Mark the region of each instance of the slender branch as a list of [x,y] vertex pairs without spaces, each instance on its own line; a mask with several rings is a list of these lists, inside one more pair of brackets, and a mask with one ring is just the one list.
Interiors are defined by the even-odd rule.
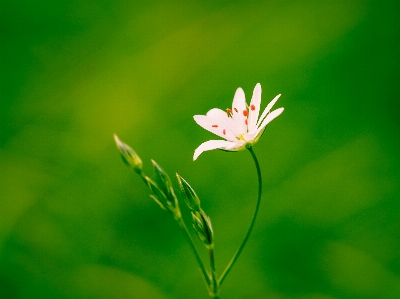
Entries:
[[254,214],[247,232],[241,244],[223,272],[218,282],[218,285],[221,286],[224,280],[241,253],[247,242],[254,226],[260,205],[262,192],[262,179],[260,167],[256,156],[252,148],[253,147],[247,147],[250,152],[254,161],[256,167],[258,178],[258,196]]
[[185,235],[189,243],[194,254],[199,265],[204,278],[208,289],[210,288],[210,278],[206,269],[201,259],[196,247],[184,221],[183,222],[183,218],[178,218],[177,221],[182,230],[185,232]]
[[211,280],[212,286],[211,284],[212,291],[212,295],[214,299],[215,299],[219,298],[218,291],[219,288],[218,281],[216,273],[215,262],[214,252],[214,248],[213,244],[210,248],[209,246],[209,255],[211,271],[211,276],[212,282]]
[[214,249],[212,246],[209,250],[210,264],[212,272],[216,273],[214,272],[216,272],[215,263],[214,253]]

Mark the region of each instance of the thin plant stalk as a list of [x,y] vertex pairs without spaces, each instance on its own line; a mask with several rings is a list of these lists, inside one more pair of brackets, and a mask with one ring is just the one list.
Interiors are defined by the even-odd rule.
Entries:
[[218,285],[221,286],[223,282],[227,275],[228,274],[238,258],[246,244],[253,229],[255,222],[259,209],[261,201],[262,189],[262,179],[260,166],[254,151],[250,145],[247,149],[248,149],[251,154],[255,164],[257,172],[258,180],[258,196],[254,214],[247,232],[241,244],[232,258],[221,275],[218,281]]
[[214,248],[213,244],[210,248],[209,246],[209,255],[211,271],[211,279],[212,279],[210,288],[212,291],[212,293],[213,299],[218,299],[219,297],[218,291],[219,287],[218,281],[216,273],[215,262],[214,252]]
[[177,221],[182,230],[183,230],[188,241],[195,256],[206,283],[208,289],[210,289],[210,278],[204,265],[201,259],[196,247],[184,221],[183,222],[183,218],[178,218]]

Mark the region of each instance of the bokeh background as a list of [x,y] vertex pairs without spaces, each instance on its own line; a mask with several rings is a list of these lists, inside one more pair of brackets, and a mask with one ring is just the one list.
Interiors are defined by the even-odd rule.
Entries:
[[27,298],[207,298],[207,293],[190,248],[172,218],[151,200],[142,181],[122,163],[113,140],[113,133],[132,146],[143,159],[146,173],[152,174],[150,159],[155,159],[173,177],[177,171],[195,188],[213,222],[215,232],[217,269],[220,273],[242,239],[251,218],[257,195],[256,171],[249,153],[206,152],[193,162],[193,152],[197,145],[215,136],[196,125],[191,116],[205,113],[212,107],[229,108],[236,88],[242,86],[249,100],[256,82],[262,84],[262,108],[276,95],[283,94],[275,107],[285,107],[285,112],[271,123],[255,148],[263,173],[265,191],[259,217],[249,243],[221,289],[221,298],[318,299],[355,298],[400,298],[399,81],[400,26],[398,1],[113,1],[109,0],[35,1],[1,1],[0,8],[0,98],[0,299]]

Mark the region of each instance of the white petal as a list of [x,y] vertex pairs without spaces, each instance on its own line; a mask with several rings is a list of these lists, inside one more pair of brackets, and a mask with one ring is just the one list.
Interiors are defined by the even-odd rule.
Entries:
[[200,154],[206,151],[217,149],[233,150],[237,147],[240,147],[241,143],[239,144],[235,142],[228,141],[222,140],[210,140],[203,143],[196,149],[194,153],[193,160],[196,160]]
[[246,141],[250,143],[254,143],[253,142],[258,133],[258,130],[254,130],[250,132],[244,134],[243,136]]
[[230,127],[224,121],[224,120],[203,115],[195,115],[194,118],[197,124],[198,124],[205,129],[209,131],[222,138],[233,141],[237,140],[237,139],[234,133]]
[[275,110],[268,114],[264,120],[261,125],[257,130],[257,137],[260,134],[267,124],[280,115],[284,110],[284,108],[279,108]]
[[230,129],[235,136],[235,137],[239,137],[240,136],[240,132],[237,129],[233,119],[230,117],[228,117],[227,112],[217,108],[214,108],[209,111],[208,111],[206,115],[211,118],[220,120],[226,124],[226,127],[230,128]]
[[259,115],[261,99],[261,86],[258,82],[254,89],[252,98],[250,104],[249,108],[248,127],[248,131],[250,132],[256,128],[257,120]]
[[257,127],[259,127],[261,122],[263,121],[267,114],[271,109],[276,102],[279,98],[281,95],[282,94],[278,94],[267,106],[264,110],[262,114],[257,123]]
[[214,118],[221,118],[225,117],[228,118],[227,113],[224,111],[218,108],[214,108],[210,110],[209,110],[206,115]]
[[247,114],[247,109],[246,105],[245,96],[244,92],[242,88],[238,88],[235,94],[232,105],[232,117],[240,134],[238,135],[245,133],[247,130],[247,126],[245,122],[246,118],[244,114],[243,114],[245,110]]

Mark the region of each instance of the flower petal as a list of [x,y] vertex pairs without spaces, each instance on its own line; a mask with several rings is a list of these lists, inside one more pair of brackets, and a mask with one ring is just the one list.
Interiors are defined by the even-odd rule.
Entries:
[[257,123],[257,127],[259,127],[261,123],[264,119],[273,106],[279,98],[281,95],[282,94],[278,94],[267,106],[264,110],[262,114]]
[[224,111],[218,108],[214,108],[210,110],[209,110],[206,115],[210,117],[217,118],[221,118],[225,117],[228,118],[227,113]]
[[251,143],[253,143],[256,136],[257,136],[258,132],[258,130],[254,130],[250,132],[244,134],[243,137],[246,141],[246,142]]
[[211,132],[220,137],[228,140],[233,141],[237,140],[234,133],[231,128],[226,123],[223,119],[220,119],[211,117],[204,115],[196,115],[195,114],[194,119],[198,125],[199,124],[202,127],[210,132]]
[[225,123],[226,127],[228,127],[232,132],[235,136],[235,137],[239,137],[240,136],[240,132],[237,129],[234,121],[230,116],[229,118],[227,112],[217,108],[214,108],[207,112],[206,116],[210,117],[214,119],[217,119]]
[[236,142],[227,141],[223,140],[210,140],[203,143],[196,149],[194,153],[193,160],[196,160],[200,154],[206,151],[217,149],[234,150],[235,148],[239,148],[242,144],[242,142],[238,143]]
[[254,89],[252,98],[250,104],[249,108],[248,127],[248,132],[249,132],[253,131],[256,127],[257,121],[259,114],[261,99],[261,86],[258,82]]
[[256,137],[257,135],[257,138],[261,131],[262,132],[266,125],[281,114],[284,110],[284,108],[278,108],[267,115],[261,125],[257,130]]
[[232,117],[235,122],[239,135],[244,134],[247,130],[246,119],[247,117],[243,114],[248,114],[247,108],[246,105],[245,96],[244,92],[242,88],[238,88],[236,91],[233,101],[232,106]]

